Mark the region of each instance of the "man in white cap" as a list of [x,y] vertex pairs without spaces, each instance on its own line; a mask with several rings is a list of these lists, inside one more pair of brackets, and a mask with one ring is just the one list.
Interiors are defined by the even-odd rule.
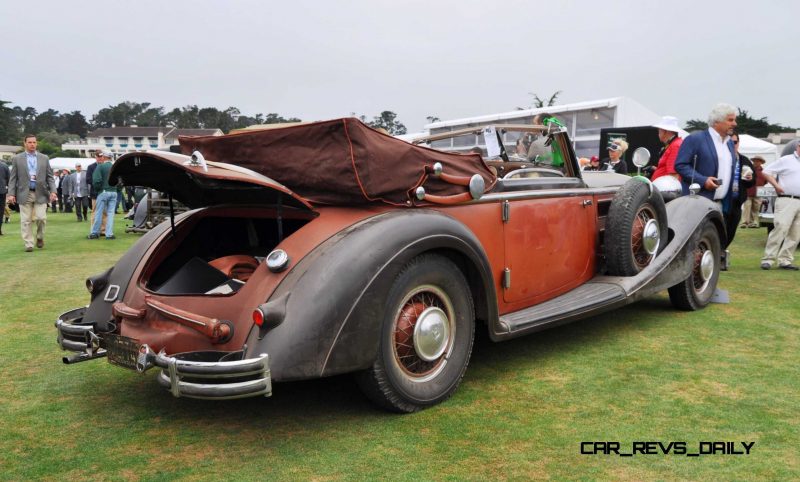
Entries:
[[651,178],[653,181],[660,177],[667,175],[680,179],[674,167],[678,152],[682,143],[682,139],[678,135],[681,129],[678,125],[678,118],[671,116],[664,116],[659,124],[654,125],[658,130],[658,135],[659,139],[664,145],[661,151],[657,166]]

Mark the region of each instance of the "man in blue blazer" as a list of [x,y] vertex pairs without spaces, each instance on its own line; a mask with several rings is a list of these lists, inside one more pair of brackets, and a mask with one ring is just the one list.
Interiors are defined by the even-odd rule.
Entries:
[[730,189],[735,169],[734,163],[737,159],[730,136],[736,126],[736,110],[733,106],[726,104],[717,104],[709,115],[709,128],[705,131],[697,132],[685,138],[678,153],[674,168],[682,178],[683,190],[684,194],[689,194],[688,188],[691,183],[697,183],[701,186],[700,195],[713,200],[721,201],[732,192]]
[[704,131],[694,133],[686,138],[682,143],[675,162],[675,170],[682,177],[683,194],[688,194],[690,184],[696,183],[701,186],[700,195],[720,203],[723,213],[727,217],[739,196],[739,179],[741,175],[741,167],[730,136],[736,126],[736,108],[730,104],[716,104],[709,115],[708,123],[710,127]]

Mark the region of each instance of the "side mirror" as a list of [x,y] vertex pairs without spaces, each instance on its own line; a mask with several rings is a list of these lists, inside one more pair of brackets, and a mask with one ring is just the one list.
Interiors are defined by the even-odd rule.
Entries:
[[637,175],[641,175],[641,168],[647,165],[650,159],[651,155],[648,149],[644,147],[639,147],[634,151],[632,160],[633,164],[637,167]]

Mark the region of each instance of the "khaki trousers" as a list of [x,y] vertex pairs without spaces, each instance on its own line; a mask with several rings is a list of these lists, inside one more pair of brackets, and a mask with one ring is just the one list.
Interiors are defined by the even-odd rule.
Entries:
[[743,225],[747,225],[748,227],[757,226],[759,222],[758,216],[761,208],[762,200],[756,197],[748,197],[743,206],[742,223]]
[[27,200],[23,203],[19,203],[21,224],[21,235],[26,248],[34,248],[34,238],[32,232],[32,223],[35,222],[37,227],[37,232],[36,239],[44,239],[46,221],[47,203],[35,203],[36,196],[34,191],[29,191]]
[[800,240],[800,199],[778,197],[775,202],[774,223],[774,228],[770,233],[768,237],[762,262],[771,263],[773,259],[777,258],[778,265],[784,265],[791,264],[794,259],[794,253]]

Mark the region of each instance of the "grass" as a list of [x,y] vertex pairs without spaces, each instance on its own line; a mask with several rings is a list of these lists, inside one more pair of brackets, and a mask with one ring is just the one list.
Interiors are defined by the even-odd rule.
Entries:
[[[720,286],[730,291],[731,303],[689,313],[672,310],[665,293],[612,313],[498,345],[479,335],[467,375],[456,394],[443,405],[412,415],[387,414],[366,402],[349,376],[275,385],[273,398],[215,402],[175,399],[155,384],[153,371],[142,376],[99,361],[63,366],[52,323],[59,313],[88,302],[83,279],[112,265],[139,236],[123,233],[124,221],[117,217],[115,241],[85,239],[89,223],[77,223],[73,214],[49,214],[45,249],[24,253],[17,214],[0,239],[0,457],[0,479],[215,480],[219,479],[364,480],[607,479],[628,480],[717,479],[786,480],[799,479],[800,399],[799,338],[800,274],[758,268],[766,230],[743,230],[736,236],[731,270],[722,274]],[[701,441],[755,441],[751,455],[698,457],[646,455],[623,458],[612,455],[580,455],[581,441],[619,441],[629,453],[632,441],[686,441],[691,450]]]

